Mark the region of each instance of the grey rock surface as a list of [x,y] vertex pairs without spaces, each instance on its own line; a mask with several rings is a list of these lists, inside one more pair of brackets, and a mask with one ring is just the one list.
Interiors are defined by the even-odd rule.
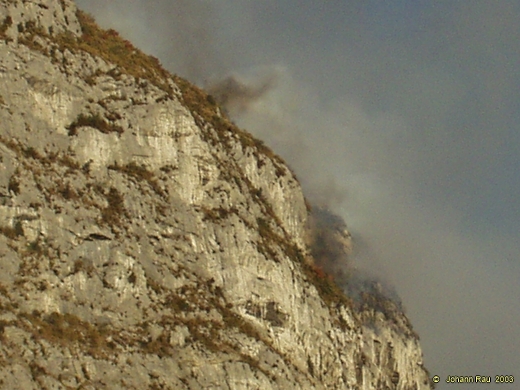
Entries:
[[[431,388],[418,340],[405,316],[392,307],[394,316],[371,306],[359,308],[316,272],[309,245],[306,203],[297,179],[280,158],[224,117],[208,96],[179,78],[146,68],[143,53],[134,55],[135,63],[117,63],[117,57],[97,53],[94,44],[88,45],[92,27],[70,0],[1,1],[0,10],[0,389],[423,389]],[[134,51],[131,45],[112,33],[96,31],[106,37]],[[347,231],[340,233],[347,249],[352,245]]]

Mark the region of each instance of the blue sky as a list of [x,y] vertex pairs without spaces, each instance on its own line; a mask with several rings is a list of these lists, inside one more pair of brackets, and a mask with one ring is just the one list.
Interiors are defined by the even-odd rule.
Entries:
[[233,112],[236,122],[264,140],[287,160],[300,178],[310,198],[327,203],[343,216],[353,233],[368,249],[355,260],[363,267],[394,284],[421,339],[427,366],[433,374],[515,374],[520,378],[520,195],[520,2],[505,0],[396,1],[368,0],[327,1],[173,0],[168,1],[114,0],[78,0],[78,4],[94,14],[102,25],[116,28],[146,51],[159,57],[170,70],[204,86],[232,74],[254,87],[267,79],[276,81],[271,89],[254,102]]

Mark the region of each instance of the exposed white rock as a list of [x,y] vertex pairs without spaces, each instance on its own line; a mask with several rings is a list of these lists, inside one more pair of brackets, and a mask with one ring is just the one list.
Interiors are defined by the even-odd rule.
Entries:
[[[53,0],[15,2],[4,0],[0,2],[0,24],[8,15],[13,20],[0,41],[0,284],[0,387],[12,389],[52,388],[117,389],[171,388],[260,389],[428,389],[430,384],[418,341],[403,313],[356,308],[348,299],[341,299],[328,282],[318,280],[305,260],[309,255],[306,236],[308,210],[300,187],[292,172],[277,158],[229,124],[214,107],[214,123],[195,111],[187,101],[186,88],[169,78],[164,89],[150,81],[120,72],[115,64],[83,51],[60,47],[55,43],[60,32],[67,31],[78,37],[81,30],[73,2]],[[36,49],[23,40],[30,36],[16,25],[32,21],[45,30]],[[348,232],[340,231],[345,247],[351,245]],[[219,122],[232,127],[219,129]]]

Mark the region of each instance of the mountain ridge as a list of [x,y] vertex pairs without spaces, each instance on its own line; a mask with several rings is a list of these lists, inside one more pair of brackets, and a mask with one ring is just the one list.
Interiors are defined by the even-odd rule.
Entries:
[[[112,30],[102,30],[70,1],[4,1],[0,1],[0,79],[1,157],[0,190],[0,337],[2,341],[0,383],[5,388],[274,388],[374,388],[425,389],[430,387],[417,338],[402,312],[391,316],[367,303],[361,310],[314,262],[308,223],[310,210],[292,170],[262,142],[234,125],[222,112],[211,96],[178,76],[171,76],[154,57],[147,56]],[[351,237],[344,233],[346,256]]]

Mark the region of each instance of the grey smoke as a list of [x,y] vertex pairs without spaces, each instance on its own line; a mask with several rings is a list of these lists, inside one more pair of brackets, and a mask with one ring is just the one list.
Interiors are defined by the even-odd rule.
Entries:
[[276,87],[277,76],[273,73],[262,76],[257,76],[256,79],[248,81],[242,79],[237,75],[230,75],[207,85],[206,88],[207,92],[214,97],[219,104],[226,109],[231,117],[238,118],[247,112],[252,104],[260,99],[272,89]]
[[313,202],[327,204],[345,218],[360,250],[353,259],[358,267],[393,283],[422,341],[426,365],[434,375],[520,374],[520,286],[519,237],[520,205],[518,171],[520,164],[520,74],[520,4],[516,1],[409,1],[389,2],[357,0],[339,2],[230,0],[218,2],[206,0],[177,1],[99,0],[78,0],[78,4],[94,14],[102,25],[115,28],[146,52],[155,55],[172,71],[203,86],[214,85],[232,75],[247,86],[260,87],[265,74],[276,74],[275,82],[250,99],[242,93],[243,104],[235,105],[236,122],[264,140],[291,164]]

